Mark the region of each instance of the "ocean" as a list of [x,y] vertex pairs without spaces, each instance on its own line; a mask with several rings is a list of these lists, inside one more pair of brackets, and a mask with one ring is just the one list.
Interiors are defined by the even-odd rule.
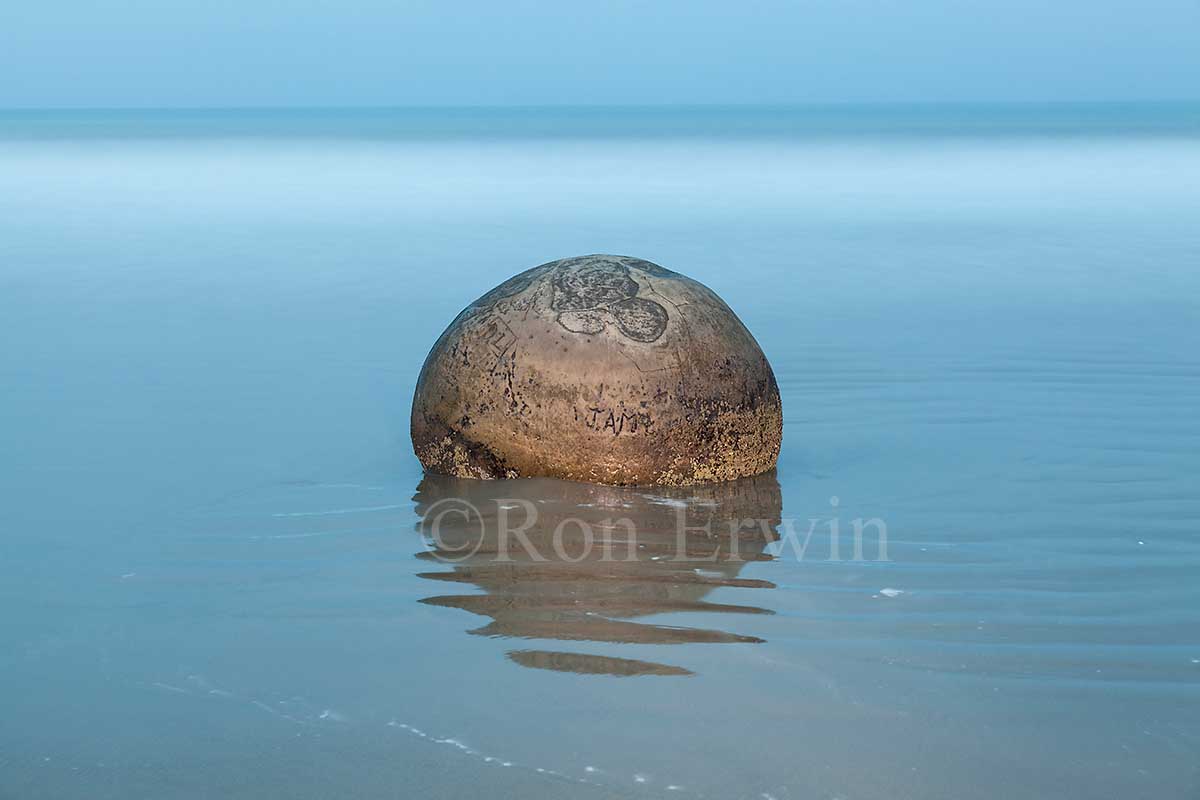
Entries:
[[[1200,798],[1200,106],[471,109],[0,113],[0,543],[1,796],[17,798],[643,798]],[[705,282],[739,314],[773,364],[784,402],[784,442],[777,472],[722,490],[607,489],[543,480],[479,484],[423,475],[407,436],[416,373],[437,336],[464,306],[512,274],[553,259],[599,251],[642,257]],[[444,497],[494,510],[513,500],[592,520],[619,510],[650,539],[628,562],[441,560],[420,517]],[[739,563],[661,558],[677,516],[699,519],[766,518],[770,532]],[[853,548],[854,521],[876,520],[860,553]]]

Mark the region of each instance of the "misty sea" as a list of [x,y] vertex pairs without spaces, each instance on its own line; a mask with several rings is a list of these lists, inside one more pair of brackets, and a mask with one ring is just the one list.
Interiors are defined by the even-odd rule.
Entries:
[[[0,689],[0,798],[715,798],[889,800],[1200,798],[1200,106],[1098,106],[94,112],[0,113]],[[507,277],[548,260],[600,251],[639,256],[706,283],[740,315],[773,364],[784,400],[784,440],[778,470],[731,490],[606,489],[544,480],[482,483],[423,476],[407,434],[412,391],[425,354],[459,310]],[[682,563],[643,552],[617,570],[590,563],[445,564],[432,555],[418,515],[447,495],[486,505],[517,497],[566,515],[617,507],[655,537],[679,514],[766,517],[811,536],[804,554],[767,540],[743,564]],[[832,552],[830,526],[877,518],[886,526],[886,559],[871,539],[862,558]]]

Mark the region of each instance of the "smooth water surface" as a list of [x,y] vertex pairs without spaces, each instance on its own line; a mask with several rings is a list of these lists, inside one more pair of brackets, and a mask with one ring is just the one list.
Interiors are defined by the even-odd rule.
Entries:
[[[0,519],[4,556],[0,563],[0,796],[18,798],[633,797],[783,798],[1200,798],[1200,111],[1178,108],[409,112],[6,115],[0,118]],[[666,492],[532,481],[481,484],[423,476],[407,441],[408,410],[417,370],[434,339],[460,308],[509,275],[553,258],[595,252],[636,254],[705,281],[737,311],[772,359],[784,398],[785,442],[777,473],[732,486]],[[641,546],[620,563],[440,558],[418,516],[444,498],[473,501],[493,520],[502,503],[535,503],[547,520],[625,516],[637,523]],[[768,529],[741,542],[689,533],[685,560],[670,558],[678,513],[693,519],[764,519]],[[873,546],[831,559],[830,526],[869,517],[886,523],[888,561]],[[802,559],[779,538],[789,523],[814,534]]]

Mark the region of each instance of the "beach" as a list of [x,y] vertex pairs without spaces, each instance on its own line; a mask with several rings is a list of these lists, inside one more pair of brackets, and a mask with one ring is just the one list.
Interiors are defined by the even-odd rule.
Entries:
[[[7,696],[0,736],[0,795],[25,798],[459,797],[1060,798],[1200,797],[1200,154],[1200,107],[1151,105],[663,109],[0,113],[0,347],[4,556],[0,561],[0,680]],[[408,438],[416,373],[439,334],[463,307],[511,275],[553,259],[598,252],[642,257],[708,284],[737,312],[772,363],[783,399],[784,437],[777,471],[729,491],[590,488],[547,481],[467,485],[423,475]],[[441,560],[421,516],[443,497],[470,500],[494,517],[502,503],[528,502],[548,519],[628,517],[645,536],[629,561],[465,562]],[[672,524],[767,519],[733,564],[723,539],[678,561]],[[856,554],[854,521],[880,520]]]

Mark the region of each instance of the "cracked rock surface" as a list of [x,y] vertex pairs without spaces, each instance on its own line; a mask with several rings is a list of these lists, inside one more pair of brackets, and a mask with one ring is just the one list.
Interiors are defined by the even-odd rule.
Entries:
[[682,485],[730,480],[764,472],[776,466],[782,435],[782,407],[775,377],[757,342],[729,307],[706,286],[648,261],[625,256],[591,255],[549,262],[508,279],[464,309],[435,343],[421,371],[414,399],[411,426],[414,449],[424,468],[435,473],[483,479],[542,476],[617,485]]

